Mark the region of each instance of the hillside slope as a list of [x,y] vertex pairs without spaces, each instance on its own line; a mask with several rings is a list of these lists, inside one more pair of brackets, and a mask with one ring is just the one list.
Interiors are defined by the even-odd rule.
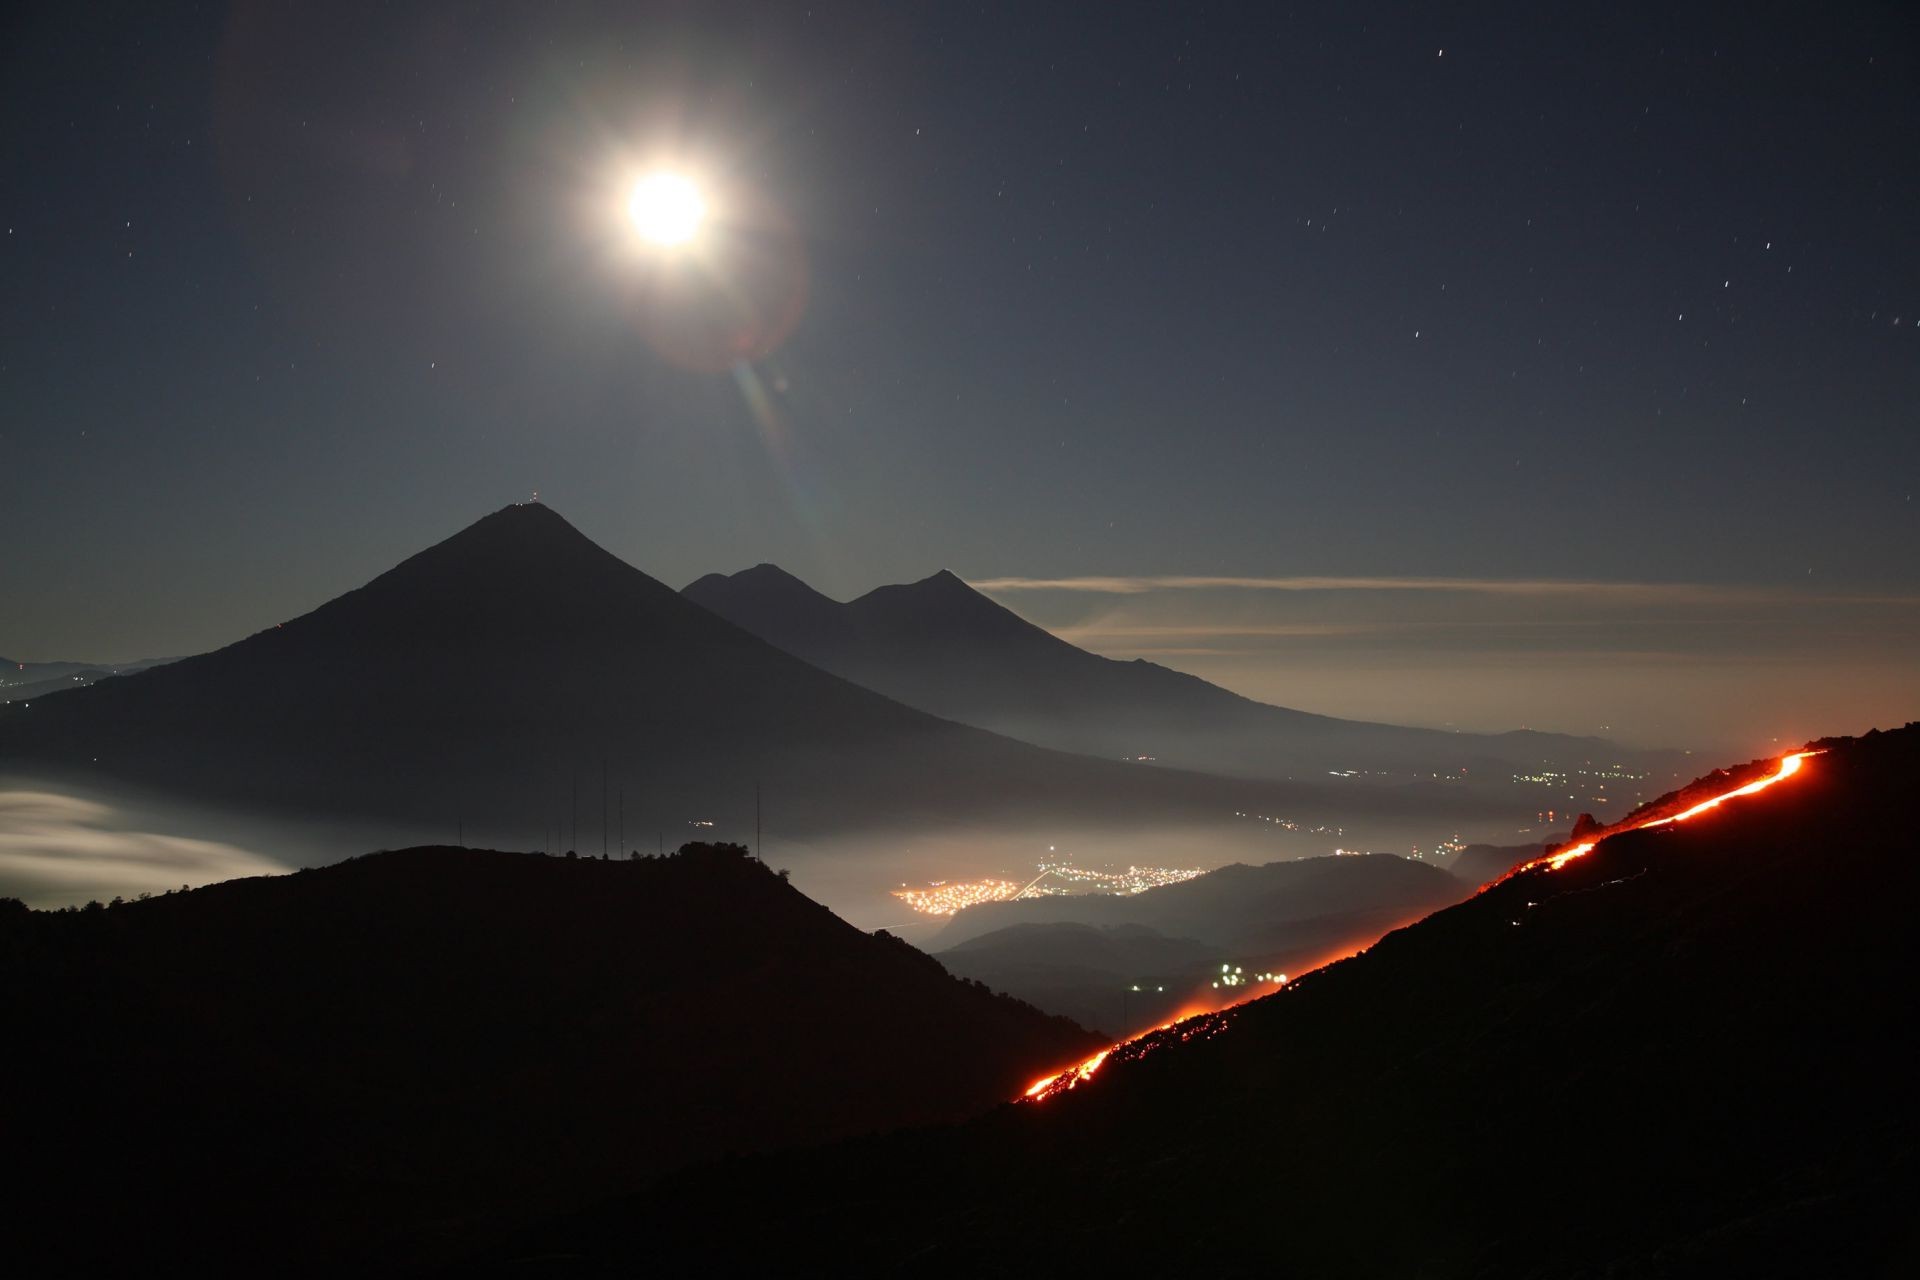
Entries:
[[1128,1273],[1485,1276],[1907,1275],[1920,1259],[1910,1204],[1920,1185],[1920,1105],[1905,1079],[1906,1045],[1915,1041],[1920,938],[1909,921],[1920,891],[1908,796],[1920,762],[1920,725],[1830,744],[1791,781],[1677,825],[1617,835],[1558,870],[1529,869],[1269,998],[1160,1035],[1141,1052],[1112,1055],[1086,1085],[1042,1103],[1011,1106],[951,1133],[906,1135],[694,1175],[530,1236],[511,1274],[554,1275],[531,1252],[564,1246],[580,1264],[629,1275],[643,1239],[650,1265],[744,1266],[758,1256],[754,1241],[702,1239],[709,1216],[752,1184],[791,1188],[761,1225],[786,1267],[886,1271],[911,1249],[915,1274],[1123,1270]]
[[[854,930],[732,846],[690,846],[673,858],[606,862],[436,847],[372,855],[329,867],[78,912],[0,911],[0,1008],[18,1038],[0,1066],[0,1120],[15,1167],[33,1169],[33,1185],[12,1199],[11,1257],[82,1270],[122,1264],[150,1272],[191,1258],[204,1270],[261,1274],[424,1262],[512,1220],[632,1186],[643,1176],[695,1160],[907,1124],[957,1119],[991,1106],[1051,1061],[1095,1044],[1081,1029],[957,979],[904,943]],[[114,1231],[89,1229],[109,1205]]]

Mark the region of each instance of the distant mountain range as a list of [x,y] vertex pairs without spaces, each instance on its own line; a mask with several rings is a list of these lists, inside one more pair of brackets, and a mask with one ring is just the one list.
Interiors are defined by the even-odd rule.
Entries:
[[374,854],[329,867],[77,911],[35,913],[0,899],[0,1004],[16,1037],[0,1063],[0,1128],[19,1179],[8,1200],[8,1257],[13,1274],[370,1274],[409,1270],[496,1236],[503,1227],[600,1198],[687,1162],[969,1115],[990,1108],[1058,1061],[1098,1047],[1084,1030],[954,977],[902,942],[852,929],[735,847],[694,845],[668,858],[609,862],[433,847]]
[[1204,989],[1226,952],[1193,939],[1170,937],[1142,924],[1092,925],[1072,921],[1012,924],[971,938],[937,954],[949,971],[1116,1037],[1162,1021],[1192,1003],[1197,989]]
[[[1263,1000],[1172,1029],[1112,1054],[1075,1090],[943,1130],[886,1137],[695,1172],[534,1232],[465,1274],[524,1277],[630,1274],[635,1268],[877,1273],[910,1256],[915,1275],[1096,1274],[1498,1277],[1908,1275],[1920,1257],[1910,1206],[1920,1186],[1920,1105],[1902,1066],[1920,1033],[1920,937],[1910,921],[1920,890],[1909,794],[1920,765],[1920,724],[1896,732],[1828,742],[1791,780],[1676,824],[1613,834],[1561,869],[1529,868]],[[1668,814],[1768,773],[1771,760],[1711,778],[1655,807]],[[723,1230],[745,1198],[779,1186],[750,1234]]]
[[1437,774],[1510,788],[1514,771],[1631,761],[1662,774],[1647,794],[1656,794],[1678,765],[1678,753],[1638,753],[1602,739],[1523,731],[1486,736],[1343,720],[1255,702],[1195,677],[1144,660],[1120,661],[1091,654],[1026,621],[945,570],[913,583],[880,587],[847,603],[836,602],[775,565],[764,564],[730,575],[710,574],[686,586],[683,595],[782,649],[845,678],[932,714],[1060,750],[1114,758],[1149,757],[1163,764],[1231,776],[1321,778],[1334,771],[1384,774],[1403,783]]
[[145,659],[118,665],[61,661],[43,662],[24,662],[0,658],[0,704],[17,701],[26,701],[94,683],[99,680],[164,665],[178,659],[170,658]]
[[787,834],[907,827],[920,832],[985,823],[1072,822],[1088,828],[1233,822],[1234,812],[1256,806],[1329,820],[1412,811],[1486,816],[1490,808],[1462,794],[1387,796],[1359,805],[1324,785],[1253,784],[1064,754],[947,721],[851,683],[761,640],[603,551],[548,508],[526,503],[505,508],[330,603],[223,649],[0,712],[0,771],[60,773],[83,782],[126,781],[211,800],[279,810],[388,817],[530,844],[583,807],[597,818],[601,777],[620,787],[639,831],[715,817],[750,830],[758,782]]
[[1543,842],[1515,845],[1469,844],[1448,864],[1448,871],[1473,888],[1490,883],[1516,866],[1540,856],[1543,851],[1566,841],[1566,836],[1551,836]]

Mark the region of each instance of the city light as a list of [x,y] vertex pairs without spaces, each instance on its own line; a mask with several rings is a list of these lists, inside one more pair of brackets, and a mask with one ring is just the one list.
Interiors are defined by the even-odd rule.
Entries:
[[1025,883],[992,877],[968,881],[935,881],[923,887],[900,887],[891,894],[918,913],[946,917],[968,907],[986,903],[1080,894],[1127,896],[1194,879],[1205,873],[1204,869],[1130,866],[1123,871],[1109,872],[1062,863],[1038,863],[1038,874]]
[[895,889],[892,894],[916,912],[934,916],[950,916],[967,907],[1012,899],[1021,893],[1021,885],[1014,881],[998,879],[985,879],[973,881],[953,882],[937,881],[925,887]]

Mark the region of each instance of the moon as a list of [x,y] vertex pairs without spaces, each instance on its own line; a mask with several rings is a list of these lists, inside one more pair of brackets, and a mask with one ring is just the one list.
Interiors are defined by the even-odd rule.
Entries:
[[633,188],[628,201],[628,214],[635,228],[644,239],[661,246],[678,246],[689,242],[698,231],[707,213],[706,201],[697,187],[687,178],[671,173],[655,173],[642,178]]

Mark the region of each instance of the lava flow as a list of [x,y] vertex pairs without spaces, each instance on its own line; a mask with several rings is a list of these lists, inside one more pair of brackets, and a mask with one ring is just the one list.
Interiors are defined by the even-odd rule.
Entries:
[[[1138,1056],[1141,1046],[1150,1038],[1172,1030],[1176,1041],[1184,1041],[1213,1034],[1224,1027],[1226,1021],[1220,1016],[1224,1009],[1195,1013],[1185,1012],[1151,1030],[1109,1047],[1062,1071],[1038,1080],[1022,1094],[1022,1101],[1041,1101],[1086,1083],[1112,1054],[1133,1049]],[[1256,998],[1251,993],[1235,1003]]]
[[[1225,1011],[1264,995],[1267,991],[1251,990],[1226,1004],[1204,1011],[1185,1010],[1167,1023],[1113,1045],[1064,1070],[1038,1080],[1023,1093],[1021,1101],[1043,1101],[1087,1082],[1114,1053],[1128,1057],[1138,1057],[1151,1048],[1146,1042],[1170,1031],[1174,1033],[1168,1043],[1208,1037],[1226,1027]],[[1600,841],[1621,831],[1642,830],[1685,821],[1715,809],[1729,799],[1756,793],[1799,773],[1806,759],[1823,752],[1808,749],[1781,757],[1773,773],[1698,803],[1677,813],[1615,828],[1591,840],[1570,845],[1518,866],[1500,880],[1540,867],[1555,871],[1592,850]],[[1279,984],[1286,985],[1285,975],[1279,975]]]
[[[1680,822],[1716,808],[1726,800],[1759,792],[1799,772],[1806,759],[1822,752],[1809,750],[1790,754],[1782,758],[1773,773],[1740,787],[1712,797],[1681,812],[1619,828],[1617,830],[1642,830]],[[1595,839],[1571,845],[1522,865],[1508,875],[1513,875],[1542,866],[1554,871],[1591,851],[1610,831]]]

